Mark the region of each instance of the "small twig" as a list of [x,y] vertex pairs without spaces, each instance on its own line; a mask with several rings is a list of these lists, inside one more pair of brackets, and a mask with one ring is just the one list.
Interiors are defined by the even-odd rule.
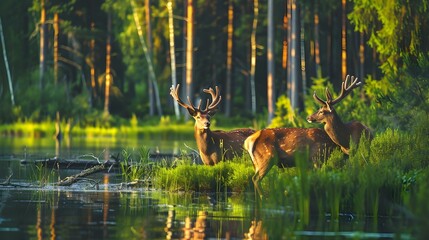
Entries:
[[101,163],[98,157],[95,156],[91,154],[86,154],[79,157],[80,158],[89,157],[95,159],[100,165]]
[[10,184],[10,180],[13,175],[13,173],[11,173],[9,177],[2,183],[0,184],[3,185],[9,185]]
[[193,156],[198,156],[193,158],[193,163],[195,164],[196,159],[200,156],[199,152],[196,150],[190,147],[185,143],[184,142],[185,147],[189,149],[196,155]]

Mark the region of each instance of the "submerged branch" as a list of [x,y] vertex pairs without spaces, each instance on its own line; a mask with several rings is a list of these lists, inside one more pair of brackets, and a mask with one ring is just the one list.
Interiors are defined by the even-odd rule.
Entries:
[[85,179],[84,177],[88,176],[92,174],[100,172],[106,170],[106,166],[105,164],[101,164],[84,170],[79,173],[65,178],[56,183],[55,185],[60,186],[69,186],[76,182],[80,180]]

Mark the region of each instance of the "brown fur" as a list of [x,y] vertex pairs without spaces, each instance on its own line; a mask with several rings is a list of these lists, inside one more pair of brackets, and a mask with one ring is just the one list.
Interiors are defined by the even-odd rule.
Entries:
[[241,156],[244,150],[243,145],[246,138],[255,131],[251,129],[237,129],[229,132],[217,130],[212,132],[209,128],[205,129],[198,129],[196,126],[194,134],[199,151],[201,159],[205,165],[214,165],[218,163],[223,159],[231,159],[235,156]]
[[372,138],[371,132],[368,127],[357,121],[353,121],[345,124],[342,122],[340,118],[332,107],[328,110],[327,106],[322,106],[318,111],[307,118],[308,122],[316,122],[324,124],[324,128],[326,132],[333,141],[341,148],[344,153],[349,154],[351,140],[356,144],[358,144],[363,133],[368,138]]
[[260,182],[273,166],[276,165],[281,168],[295,166],[295,161],[294,156],[296,152],[308,150],[310,159],[314,166],[318,166],[321,161],[325,161],[329,156],[333,149],[337,147],[335,143],[331,140],[324,130],[316,128],[273,128],[271,129],[264,129],[256,132],[248,137],[244,143],[244,147],[249,153],[251,157],[255,171],[252,180],[258,193],[261,195]]

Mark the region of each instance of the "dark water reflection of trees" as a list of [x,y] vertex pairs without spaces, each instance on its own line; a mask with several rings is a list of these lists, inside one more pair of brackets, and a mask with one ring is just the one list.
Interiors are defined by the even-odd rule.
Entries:
[[[338,221],[330,221],[328,216],[324,216],[311,220],[309,226],[301,226],[299,220],[295,214],[286,207],[278,206],[274,208],[268,206],[261,208],[255,206],[254,198],[248,194],[241,196],[230,195],[226,197],[212,194],[197,194],[169,193],[153,191],[146,191],[141,189],[133,191],[96,191],[41,189],[24,190],[10,189],[2,189],[0,207],[0,231],[3,239],[205,239],[209,238],[224,239],[276,239],[296,237],[300,239],[311,239],[323,236],[333,239],[355,236],[359,239],[366,239],[374,237],[382,237],[393,238],[394,222],[384,222],[377,225],[370,225],[371,219],[366,223],[354,221],[351,215],[345,215]],[[219,198],[217,202],[211,199],[214,197]]]

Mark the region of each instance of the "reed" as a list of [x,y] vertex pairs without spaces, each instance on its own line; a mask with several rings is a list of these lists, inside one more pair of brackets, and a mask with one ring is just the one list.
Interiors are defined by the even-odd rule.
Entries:
[[149,184],[149,180],[152,174],[151,172],[153,167],[153,162],[150,161],[149,156],[149,149],[145,147],[141,147],[136,154],[127,150],[122,151],[123,160],[119,163],[121,171],[122,179],[125,182],[137,182],[137,183],[141,182]]

